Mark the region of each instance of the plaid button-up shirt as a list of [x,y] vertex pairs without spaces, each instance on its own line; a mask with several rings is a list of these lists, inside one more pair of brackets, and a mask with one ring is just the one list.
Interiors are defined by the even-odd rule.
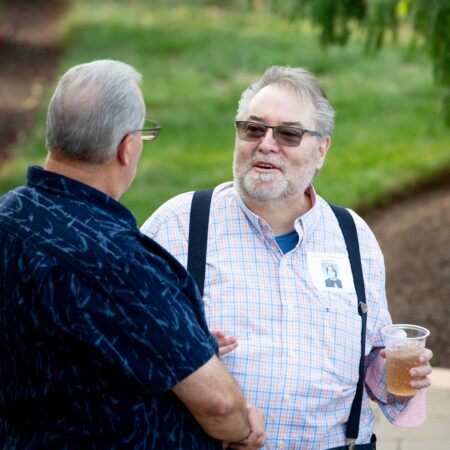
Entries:
[[[242,388],[249,402],[263,409],[266,417],[266,449],[325,449],[345,444],[345,426],[356,389],[360,351],[361,322],[344,240],[335,216],[327,203],[310,188],[313,207],[294,222],[300,240],[293,250],[285,254],[280,251],[270,226],[246,207],[231,182],[216,187],[212,200],[209,228],[204,299],[208,326],[238,337],[239,347],[222,359]],[[370,404],[370,398],[377,401],[388,419],[393,422],[405,408],[408,402],[398,401],[386,391],[383,367],[380,363],[379,348],[383,346],[380,329],[391,322],[385,294],[385,273],[383,257],[375,238],[365,222],[352,212],[357,226],[368,307],[367,333],[365,353],[367,365],[377,365],[377,379],[365,385],[358,443],[368,443],[374,426],[374,417]],[[141,230],[156,240],[186,266],[190,209],[192,196],[192,192],[178,195],[163,205],[146,221]],[[340,271],[343,289],[326,287],[326,269],[330,264]]]

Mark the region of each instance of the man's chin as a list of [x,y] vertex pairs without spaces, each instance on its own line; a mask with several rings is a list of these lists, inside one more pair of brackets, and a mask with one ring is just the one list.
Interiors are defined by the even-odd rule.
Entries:
[[245,177],[242,179],[238,180],[236,184],[239,191],[242,195],[254,201],[258,202],[275,201],[282,200],[285,196],[286,186],[280,186],[280,180],[269,180],[253,179],[249,177]]
[[261,202],[272,201],[278,201],[284,198],[284,191],[277,189],[272,186],[273,183],[265,183],[262,186],[260,182],[257,186],[246,187],[247,195],[255,201]]

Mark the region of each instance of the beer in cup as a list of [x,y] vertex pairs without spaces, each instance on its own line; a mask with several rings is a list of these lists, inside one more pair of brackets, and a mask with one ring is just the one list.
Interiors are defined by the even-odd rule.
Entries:
[[387,375],[386,374],[387,388],[389,392],[398,396],[412,396],[416,394],[417,390],[408,385],[412,379],[409,373],[410,369],[421,365],[419,358],[425,348],[426,337],[431,333],[427,329],[416,325],[402,324],[395,324],[383,328],[382,331],[386,353]]

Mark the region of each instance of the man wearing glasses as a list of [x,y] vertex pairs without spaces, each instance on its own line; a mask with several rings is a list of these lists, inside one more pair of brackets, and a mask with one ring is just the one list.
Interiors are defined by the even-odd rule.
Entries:
[[[417,426],[424,420],[424,390],[429,384],[431,350],[424,350],[412,384],[420,391],[414,398],[395,397],[386,390],[381,328],[391,323],[384,289],[385,273],[383,259],[379,246],[365,222],[353,212],[343,214],[356,224],[365,288],[366,302],[360,301],[360,277],[353,278],[344,236],[332,207],[314,191],[312,181],[324,164],[330,145],[335,113],[315,77],[302,68],[272,67],[242,94],[236,116],[236,137],[233,166],[234,182],[223,183],[214,189],[210,206],[203,297],[208,325],[222,341],[223,353],[238,346],[236,350],[223,356],[224,362],[239,382],[250,402],[258,402],[266,416],[266,449],[372,449],[376,446],[372,435],[374,420],[369,399],[376,401],[390,421],[402,426]],[[205,227],[198,224],[190,229],[190,222],[198,223],[195,215],[190,216],[193,192],[175,197],[159,208],[143,225],[142,231],[159,242],[183,264],[191,268],[187,237]],[[323,276],[324,264],[338,267],[342,282],[341,289],[326,286]],[[356,413],[349,418],[354,403]]]
[[48,157],[43,168],[35,166],[29,167],[27,184],[0,197],[0,343],[0,449],[221,449],[231,442],[240,442],[243,448],[259,448],[264,440],[263,416],[260,410],[247,404],[237,384],[216,356],[217,342],[207,329],[202,305],[192,280],[180,264],[156,243],[139,232],[134,217],[118,200],[133,182],[144,140],[155,140],[160,128],[155,122],[144,125],[145,106],[140,87],[141,75],[128,65],[117,61],[101,60],[73,67],[62,77],[49,104],[47,134]]

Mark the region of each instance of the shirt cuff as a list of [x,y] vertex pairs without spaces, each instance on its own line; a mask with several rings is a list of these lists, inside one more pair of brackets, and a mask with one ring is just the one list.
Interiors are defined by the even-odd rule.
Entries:
[[410,399],[406,407],[400,414],[393,422],[393,424],[400,427],[409,428],[418,427],[424,423],[426,419],[427,411],[426,405],[427,397],[427,389],[420,389],[415,396]]
[[[421,425],[425,422],[427,413],[426,403],[427,399],[427,389],[420,389],[415,396],[410,398],[406,406],[394,420],[392,423],[397,426],[407,428],[417,427]],[[366,375],[366,383],[373,392],[376,392],[376,387],[380,384],[385,373],[385,361],[379,354],[368,368]]]
[[378,354],[376,357],[367,369],[365,381],[372,391],[372,392],[376,392],[381,380],[385,373],[385,362],[383,358]]

